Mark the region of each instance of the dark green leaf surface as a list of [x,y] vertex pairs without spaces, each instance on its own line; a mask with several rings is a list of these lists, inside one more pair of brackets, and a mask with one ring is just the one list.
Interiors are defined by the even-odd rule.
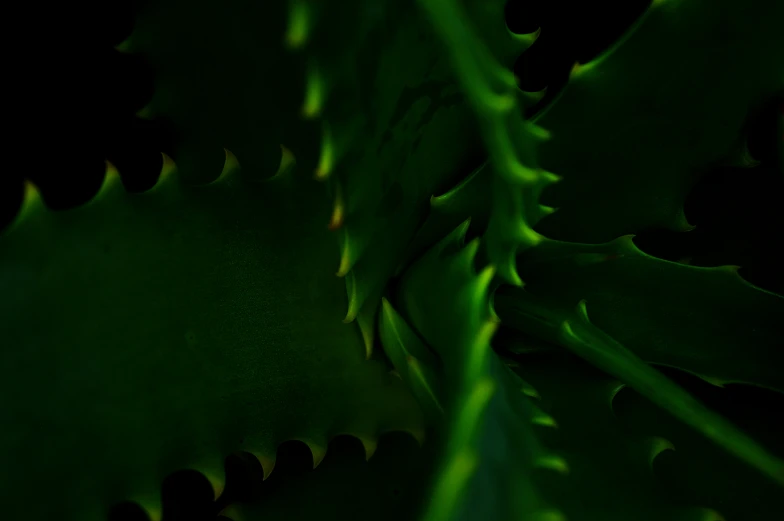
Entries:
[[287,475],[284,468],[277,480],[275,475],[257,487],[257,493],[252,500],[231,506],[223,514],[236,521],[307,521],[315,519],[340,519],[346,521],[365,521],[370,519],[382,521],[398,521],[402,519],[416,519],[425,498],[426,484],[430,476],[429,468],[432,463],[433,444],[426,443],[422,449],[409,434],[395,433],[381,437],[377,449],[367,462],[365,451],[359,442],[348,444],[345,440],[331,444],[324,460],[315,471],[305,469],[293,475]]
[[[332,212],[324,216],[341,244],[333,269],[346,279],[348,303],[345,320],[359,319],[368,351],[372,345],[374,317],[385,285],[394,272],[427,209],[430,197],[449,186],[482,151],[475,123],[451,77],[449,62],[415,2],[320,2],[300,0],[260,3],[247,0],[233,0],[217,9],[210,2],[193,5],[177,0],[162,0],[143,13],[127,48],[147,57],[159,70],[156,95],[147,112],[171,118],[183,134],[181,156],[194,168],[202,168],[205,154],[217,146],[233,150],[244,167],[262,177],[273,173],[278,143],[286,143],[302,161],[303,167],[328,184],[333,202]],[[493,25],[503,27],[503,17],[492,18]]]
[[[513,368],[536,388],[540,397],[539,405],[558,422],[555,428],[541,427],[537,432],[544,445],[564,458],[570,471],[565,474],[538,472],[536,482],[545,498],[561,507],[569,519],[575,521],[669,520],[688,521],[753,520],[776,515],[776,498],[781,488],[712,444],[706,444],[700,435],[637,393],[616,380],[565,353],[515,357]],[[754,436],[764,436],[765,422],[758,422]],[[720,493],[693,493],[694,490],[724,491]],[[719,396],[727,391],[713,388]],[[680,490],[690,491],[685,495],[679,495]]]
[[739,141],[748,111],[784,87],[784,33],[780,30],[784,14],[784,2],[764,0],[737,2],[733,0],[656,0],[627,39],[592,62],[576,68],[560,98],[535,120],[553,136],[541,149],[541,165],[565,179],[545,192],[542,202],[560,209],[543,221],[536,229],[549,238],[581,242],[602,242],[653,227],[688,230],[682,204],[697,175],[723,159]]
[[[734,267],[702,268],[657,259],[641,252],[628,236],[603,245],[585,245],[547,241],[535,252],[519,260],[519,270],[527,284],[525,290],[561,310],[571,309],[582,298],[588,303],[592,322],[647,362],[679,368],[717,383],[742,382],[784,391],[781,367],[784,362],[784,349],[781,319],[784,315],[784,298],[751,285],[741,279]],[[516,320],[506,313],[514,311],[516,290],[506,287],[496,295],[495,306],[507,325],[513,326]]]
[[[148,194],[126,195],[115,172],[110,174],[97,198],[84,207],[56,215],[41,208],[32,191],[19,223],[0,241],[2,285],[2,381],[0,406],[7,421],[2,434],[3,501],[33,517],[85,521],[100,520],[111,504],[122,499],[138,500],[154,513],[163,477],[180,467],[201,470],[220,488],[224,456],[241,449],[257,454],[268,472],[278,443],[294,437],[309,443],[318,461],[332,436],[347,432],[371,444],[386,430],[408,430],[421,437],[419,411],[402,384],[376,362],[367,361],[359,329],[341,322],[345,299],[342,283],[329,266],[338,249],[323,222],[330,205],[321,185],[285,172],[263,184],[247,184],[236,170],[227,169],[215,184],[200,188],[186,188],[168,171]],[[48,501],[35,500],[44,490]]]
[[489,519],[558,519],[558,513],[548,508],[532,483],[532,470],[538,465],[556,465],[560,462],[542,450],[533,432],[536,411],[523,392],[524,387],[492,351],[489,341],[497,325],[491,320],[488,292],[493,275],[492,267],[475,274],[473,264],[479,246],[478,239],[464,246],[464,236],[468,226],[467,221],[403,273],[396,300],[400,304],[401,314],[441,358],[443,371],[434,371],[433,379],[445,389],[446,428],[441,456],[423,519],[430,521]]

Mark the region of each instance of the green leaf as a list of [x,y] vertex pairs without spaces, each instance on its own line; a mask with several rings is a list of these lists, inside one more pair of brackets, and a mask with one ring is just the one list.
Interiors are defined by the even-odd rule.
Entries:
[[[536,151],[538,142],[547,138],[547,133],[541,128],[523,119],[520,102],[523,97],[517,86],[514,76],[483,41],[472,25],[474,13],[451,0],[424,0],[420,2],[432,19],[434,27],[444,41],[454,64],[455,72],[476,115],[485,145],[489,153],[494,174],[491,181],[492,203],[486,236],[489,259],[504,280],[520,286],[521,281],[516,272],[515,258],[518,253],[536,245],[542,237],[531,228],[551,210],[538,205],[538,196],[546,186],[557,181],[559,177],[539,168]],[[507,32],[507,41],[531,45],[536,35],[517,39]]]
[[395,521],[415,519],[425,499],[425,487],[433,454],[432,445],[428,444],[421,448],[411,436],[404,434],[389,434],[381,437],[376,452],[368,460],[360,443],[349,444],[344,442],[331,444],[324,460],[315,471],[304,470],[298,474],[284,473],[276,479],[275,474],[262,484],[257,482],[257,494],[252,500],[233,505],[222,514],[236,521],[306,521],[315,519],[353,521],[377,520],[382,521]]
[[[263,178],[273,173],[278,143],[284,143],[300,158],[304,169],[328,184],[333,203],[332,212],[324,216],[324,224],[334,230],[341,248],[333,263],[334,271],[345,278],[348,301],[345,321],[358,320],[370,355],[376,311],[385,286],[396,269],[427,210],[430,197],[444,189],[463,174],[464,165],[483,153],[473,117],[452,81],[450,65],[415,2],[367,2],[358,0],[327,3],[305,0],[260,3],[249,0],[235,0],[217,10],[208,5],[184,5],[181,0],[162,0],[144,11],[126,48],[144,55],[159,71],[155,97],[148,112],[170,118],[182,135],[181,162],[201,167],[205,150],[224,146],[234,153],[244,168]],[[503,18],[493,18],[493,24],[501,28]]]
[[427,521],[442,521],[458,519],[521,519],[530,516],[558,516],[541,501],[532,483],[532,471],[536,466],[561,462],[541,449],[534,435],[533,424],[540,416],[523,391],[525,386],[506,368],[492,351],[489,343],[496,326],[489,309],[489,289],[493,274],[492,267],[475,274],[473,263],[479,245],[477,241],[462,245],[468,225],[466,221],[402,274],[395,300],[402,316],[440,358],[443,364],[440,380],[447,396],[445,430],[440,437],[444,442],[430,498],[423,517]]
[[[421,414],[406,388],[377,362],[367,361],[359,328],[341,322],[346,297],[329,263],[338,248],[323,223],[330,204],[322,185],[284,171],[260,185],[248,182],[229,167],[214,184],[204,187],[184,187],[170,171],[164,171],[157,185],[147,194],[127,195],[111,169],[97,198],[83,207],[56,214],[43,209],[32,188],[20,220],[0,241],[0,307],[3,380],[0,386],[0,409],[7,422],[0,439],[4,469],[1,489],[10,496],[11,514],[22,511],[33,519],[99,520],[117,500],[136,500],[155,513],[162,479],[172,471],[190,467],[203,472],[220,491],[225,455],[240,449],[255,453],[269,473],[278,443],[293,438],[307,442],[318,461],[332,436],[347,433],[372,443],[383,431],[404,430],[422,436]],[[39,501],[43,489],[48,500]]]
[[535,330],[538,334],[565,347],[587,361],[633,388],[717,444],[780,484],[784,486],[784,461],[773,456],[770,452],[722,417],[707,408],[681,388],[635,355],[619,342],[597,327],[589,320],[584,299],[581,300],[575,311],[570,312],[547,305],[547,301],[523,290],[515,290],[513,305],[503,308],[498,306],[499,316],[519,325],[525,324],[526,330]]
[[406,253],[406,247],[414,236],[428,208],[429,199],[463,173],[464,165],[482,152],[470,111],[452,81],[449,62],[443,58],[440,47],[414,2],[369,2],[354,1],[325,6],[318,2],[303,3],[312,11],[315,30],[301,50],[307,54],[311,69],[308,86],[318,76],[323,86],[323,104],[317,115],[323,126],[321,165],[316,176],[328,181],[334,196],[333,226],[342,247],[337,273],[346,278],[349,301],[346,320],[358,320],[367,339],[372,339],[376,310],[386,285]]
[[[512,360],[514,370],[535,386],[541,398],[537,403],[558,422],[555,428],[539,427],[537,434],[544,445],[561,456],[570,468],[567,474],[540,472],[536,474],[536,483],[545,498],[563,510],[568,519],[575,521],[621,521],[631,519],[646,521],[720,521],[725,519],[750,519],[771,514],[780,488],[712,444],[704,444],[704,438],[649,401],[620,382],[566,352],[518,356]],[[694,485],[710,484],[724,490],[731,488],[740,489],[731,502],[720,496],[688,495],[682,497],[677,494],[677,486],[670,474],[663,475],[661,463],[673,454],[687,465],[673,469]],[[615,406],[621,397],[624,404],[620,413]],[[713,387],[718,394],[727,392]]]
[[397,372],[413,391],[426,413],[437,420],[441,420],[444,413],[442,404],[444,400],[442,384],[440,377],[440,362],[386,299],[382,299],[382,312],[379,318],[379,331],[385,354],[389,357]]
[[542,144],[540,156],[542,166],[565,180],[544,192],[543,203],[560,209],[541,222],[536,231],[550,238],[578,242],[602,242],[650,228],[689,229],[683,213],[683,202],[699,174],[724,159],[739,141],[748,112],[784,87],[784,34],[780,28],[784,13],[784,3],[756,0],[739,3],[733,0],[661,0],[652,2],[648,11],[623,42],[589,63],[576,66],[564,91],[552,106],[534,119],[551,133],[552,139]]
[[[739,276],[735,267],[702,268],[661,260],[645,254],[634,245],[631,237],[627,236],[605,244],[587,245],[547,241],[519,261],[519,269],[526,282],[526,291],[560,310],[570,309],[578,300],[585,299],[590,307],[592,322],[645,361],[683,369],[716,384],[740,382],[771,388],[784,393],[784,378],[779,368],[784,364],[784,351],[780,348],[782,336],[780,317],[784,316],[784,298],[751,285]],[[515,321],[507,312],[513,312],[517,291],[505,287],[496,294],[495,305],[505,324],[513,326]]]
[[156,0],[147,3],[137,11],[133,33],[121,46],[121,50],[140,56],[155,71],[153,99],[141,112],[142,117],[166,120],[173,128],[177,141],[175,150],[167,151],[177,163],[180,174],[190,182],[205,182],[214,179],[223,164],[223,148],[228,149],[237,157],[248,177],[267,178],[275,174],[280,160],[280,144],[284,143],[297,157],[303,169],[314,168],[318,147],[318,133],[297,117],[305,94],[305,63],[295,55],[285,52],[284,41],[287,24],[287,2],[279,0],[261,3],[251,0],[229,0],[220,3],[183,0]]

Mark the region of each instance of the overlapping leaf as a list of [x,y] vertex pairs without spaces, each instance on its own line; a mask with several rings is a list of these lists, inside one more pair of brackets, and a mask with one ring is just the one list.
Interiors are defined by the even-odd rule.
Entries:
[[[751,285],[741,279],[734,267],[702,268],[657,259],[641,252],[629,236],[602,245],[584,245],[550,241],[519,261],[519,269],[527,282],[526,290],[561,310],[568,309],[584,298],[590,307],[592,322],[644,360],[652,363],[681,368],[715,383],[742,382],[784,391],[784,384],[780,368],[784,362],[781,319],[784,315],[784,298]],[[517,291],[506,287],[497,294],[495,304],[506,325],[526,328],[515,317]]]
[[[504,277],[517,285],[521,282],[516,273],[515,258],[519,253],[523,260],[537,259],[542,248],[541,237],[529,230],[541,216],[536,214],[538,193],[543,186],[537,184],[537,170],[529,169],[531,153],[516,157],[503,149],[503,144],[515,141],[519,154],[535,143],[532,133],[526,141],[519,119],[508,107],[514,103],[504,97],[504,90],[494,89],[492,80],[503,84],[503,71],[489,66],[492,61],[487,54],[478,59],[482,47],[475,42],[469,44],[473,37],[470,27],[464,15],[453,2],[425,2],[432,13],[439,16],[437,27],[451,47],[457,70],[466,89],[473,94],[474,107],[484,124],[483,129],[495,168],[504,182],[497,185],[504,190],[494,190],[493,198],[495,222],[491,216],[488,237],[491,243],[488,252],[492,260],[511,267],[502,270]],[[654,401],[777,481],[784,479],[781,463],[726,421],[711,412],[628,351],[614,339],[595,327],[585,315],[559,314],[547,308],[547,302],[527,302],[518,289],[516,299],[527,303],[522,312],[524,330],[560,342],[602,369],[632,385]],[[606,56],[581,72],[601,73],[606,63]],[[507,230],[511,235],[505,240],[497,241],[499,230]]]
[[451,0],[420,1],[434,22],[434,28],[441,36],[452,59],[456,74],[477,117],[485,145],[491,159],[490,167],[494,174],[490,180],[492,201],[486,238],[489,259],[498,268],[500,277],[518,286],[522,283],[516,272],[515,259],[520,252],[536,245],[541,238],[531,227],[553,210],[538,204],[538,196],[544,188],[558,180],[557,176],[540,168],[537,160],[537,142],[547,138],[546,131],[523,118],[520,103],[522,97],[513,75],[496,55],[492,46],[487,46],[475,28],[470,10]]
[[[299,47],[309,58],[308,90],[314,93],[311,117],[318,117],[323,125],[322,147],[317,176],[328,179],[335,199],[331,226],[336,229],[342,246],[338,275],[345,276],[350,301],[346,320],[357,319],[369,344],[376,311],[386,283],[405,256],[406,249],[427,211],[430,197],[460,180],[483,153],[474,117],[451,76],[451,66],[427,20],[414,1],[395,2],[342,2],[328,7],[318,2],[297,2],[303,18],[308,16],[314,29]],[[482,19],[496,30],[503,29],[502,2],[491,2]],[[338,26],[342,28],[337,35],[333,29]],[[507,35],[509,44],[515,40]]]
[[[381,316],[384,346],[394,360],[403,358],[394,355],[400,351],[424,353],[424,348],[413,332],[439,357],[440,364],[427,366],[428,372],[411,373],[412,359],[415,367],[420,364],[416,356],[408,353],[408,364],[402,371],[414,387],[431,390],[440,387],[444,392],[420,393],[423,402],[433,404],[432,395],[443,396],[446,426],[443,436],[444,446],[424,518],[428,521],[443,521],[457,519],[519,519],[531,516],[541,519],[559,515],[542,502],[532,482],[532,471],[536,466],[558,464],[540,447],[532,428],[538,412],[525,397],[521,384],[490,349],[490,339],[496,326],[489,312],[489,289],[494,269],[487,268],[477,275],[472,264],[478,248],[477,240],[463,246],[463,238],[468,226],[465,222],[402,274],[395,300],[401,315],[386,312]],[[393,331],[401,331],[401,316],[411,329],[405,334],[388,334]]]
[[[536,401],[557,423],[556,428],[540,428],[537,433],[545,446],[562,456],[569,466],[568,474],[538,473],[536,482],[544,497],[561,507],[569,520],[578,521],[638,519],[642,521],[720,521],[724,519],[750,520],[774,514],[779,487],[712,444],[706,444],[701,436],[633,390],[565,352],[514,357],[514,369],[534,385],[541,399]],[[678,487],[704,489],[708,485],[735,497],[730,498],[721,494],[696,494],[680,495]],[[673,465],[662,467],[661,462],[676,459]],[[759,436],[764,420],[754,432]],[[728,391],[713,388],[718,395]]]
[[530,292],[518,290],[508,314],[499,307],[499,315],[518,325],[525,324],[525,329],[568,349],[610,375],[619,379],[702,434],[707,438],[755,468],[775,482],[784,486],[784,460],[775,457],[771,452],[723,417],[706,407],[687,392],[638,357],[615,339],[597,327],[589,318],[584,300],[580,301],[575,310],[570,311],[550,306],[545,299],[540,299]]
[[[168,117],[183,134],[179,162],[194,170],[206,162],[205,155],[224,146],[234,151],[242,164],[262,177],[274,171],[277,143],[286,142],[317,179],[328,180],[334,207],[323,224],[335,230],[342,248],[334,266],[339,275],[345,277],[349,302],[346,321],[359,318],[369,353],[373,339],[372,322],[385,284],[394,271],[426,210],[429,198],[469,171],[464,168],[483,153],[472,116],[451,79],[449,66],[426,21],[413,2],[321,2],[302,0],[262,4],[239,0],[217,6],[209,3],[186,7],[177,0],[162,0],[141,14],[137,29],[125,48],[143,55],[159,69],[156,95],[147,112]],[[503,28],[502,16],[489,18],[496,28]],[[502,4],[493,3],[496,12]]]

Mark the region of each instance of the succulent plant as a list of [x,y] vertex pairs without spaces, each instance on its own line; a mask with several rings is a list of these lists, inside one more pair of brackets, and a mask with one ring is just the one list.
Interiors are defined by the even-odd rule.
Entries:
[[[643,245],[658,229],[671,243],[699,233],[689,221],[686,200],[717,168],[732,173],[738,196],[761,176],[784,180],[781,97],[784,86],[784,3],[761,0],[657,0],[625,5],[629,26],[605,36],[604,48],[574,65],[562,82],[542,74],[541,2],[530,0],[354,0],[222,1],[150,0],[136,11],[134,29],[115,51],[156,71],[152,97],[135,116],[133,141],[109,136],[100,189],[85,203],[62,209],[41,181],[27,179],[20,208],[0,237],[0,313],[3,493],[9,519],[109,520],[406,519],[429,521],[755,520],[776,518],[784,484],[784,447],[780,441],[784,383],[784,291],[774,279],[726,265],[721,252],[689,261]],[[775,193],[767,204],[771,234],[754,245],[781,243]],[[157,139],[149,130],[166,121],[174,140]],[[760,107],[767,107],[773,125],[751,125]],[[154,166],[157,176],[146,184],[140,165]],[[735,230],[720,229],[717,235],[729,243]],[[767,264],[781,263],[771,247]]]

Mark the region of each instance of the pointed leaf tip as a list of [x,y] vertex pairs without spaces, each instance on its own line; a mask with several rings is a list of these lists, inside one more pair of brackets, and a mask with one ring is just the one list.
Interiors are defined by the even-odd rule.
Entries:
[[[210,185],[216,185],[225,184],[233,180],[240,167],[239,162],[235,155],[228,149],[224,148],[225,157],[223,169],[216,179],[207,184]],[[163,179],[159,178],[159,182]]]
[[649,452],[648,463],[651,468],[653,467],[653,464],[658,455],[667,450],[675,451],[675,448],[672,442],[664,438],[659,437],[655,437],[648,441],[649,447]]
[[[333,209],[328,226],[328,229],[334,231],[339,229],[344,225],[345,209],[341,187],[337,184],[333,206]],[[338,271],[338,276],[342,277],[346,274],[349,268],[349,262],[344,251],[342,256],[340,269]],[[344,248],[347,248],[349,241],[347,235],[344,239]]]
[[562,474],[569,474],[569,467],[565,459],[559,456],[553,455],[539,457],[535,462],[536,467],[555,471]]
[[305,46],[309,36],[312,23],[311,18],[311,13],[306,2],[302,0],[291,0],[290,5],[289,18],[287,30],[285,34],[284,40],[287,47],[292,50],[299,50]]

